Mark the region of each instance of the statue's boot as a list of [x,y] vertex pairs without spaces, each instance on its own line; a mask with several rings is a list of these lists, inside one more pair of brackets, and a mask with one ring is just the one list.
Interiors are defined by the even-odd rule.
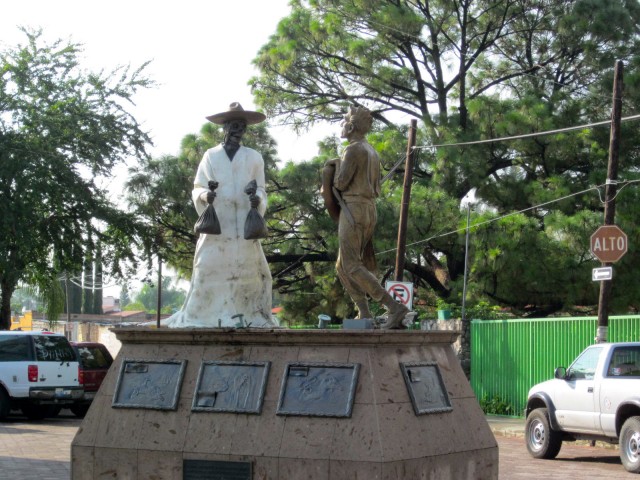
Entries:
[[388,316],[386,321],[380,325],[380,329],[404,329],[405,327],[402,322],[406,315],[409,313],[409,309],[404,305],[395,301],[390,295],[386,294],[384,298],[383,296],[382,302],[388,310]]

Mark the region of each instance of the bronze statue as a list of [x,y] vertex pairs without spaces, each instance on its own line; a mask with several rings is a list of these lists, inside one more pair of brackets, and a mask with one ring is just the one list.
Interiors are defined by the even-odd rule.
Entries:
[[336,268],[340,281],[354,302],[359,312],[358,318],[372,318],[368,302],[367,295],[387,308],[389,316],[380,328],[391,329],[399,329],[404,328],[402,321],[409,311],[407,307],[395,301],[380,284],[375,275],[375,261],[372,244],[372,240],[377,218],[375,201],[380,192],[380,160],[378,154],[365,138],[366,133],[370,130],[373,119],[369,110],[363,107],[351,107],[344,118],[341,136],[347,139],[349,143],[340,159],[331,160],[325,165],[322,193],[328,210],[331,216],[338,219],[339,251]]

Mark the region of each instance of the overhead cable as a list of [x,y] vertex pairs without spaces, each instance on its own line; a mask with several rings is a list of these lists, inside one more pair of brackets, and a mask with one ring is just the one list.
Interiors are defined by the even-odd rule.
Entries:
[[[579,192],[574,193],[527,208],[500,216],[495,218],[470,225],[468,228],[471,229],[478,227],[501,220],[505,218],[539,208],[564,200],[568,198],[586,193],[593,190],[598,191],[601,203],[605,203],[600,194],[600,188],[606,186],[606,184],[601,184],[603,185],[594,186]],[[466,227],[440,234],[434,235],[428,238],[405,245],[408,247],[428,242],[434,239],[444,237],[449,235],[458,234],[466,231],[468,227]],[[620,181],[616,182],[622,185],[616,196],[625,187],[630,184],[640,182],[640,180]],[[376,253],[376,255],[380,255],[396,251],[397,247]]]
[[[492,143],[528,138],[542,136],[551,135],[570,131],[579,130],[611,124],[611,120],[606,120],[582,125],[546,131],[523,134],[513,136],[463,142],[452,143],[431,145],[417,146],[412,148],[416,150],[436,148],[465,146]],[[621,118],[621,122],[631,121],[640,119],[640,114]]]

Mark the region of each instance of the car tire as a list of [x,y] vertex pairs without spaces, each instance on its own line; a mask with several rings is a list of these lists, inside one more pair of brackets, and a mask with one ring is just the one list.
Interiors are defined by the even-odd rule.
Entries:
[[561,433],[552,429],[550,424],[548,410],[545,408],[539,408],[532,411],[527,418],[525,432],[525,440],[528,452],[535,458],[546,459],[554,459],[558,454],[562,445],[562,438]]
[[11,403],[9,396],[6,392],[3,387],[0,387],[0,421],[5,420],[10,413],[10,409]]
[[90,405],[83,404],[81,405],[73,405],[70,409],[73,414],[77,417],[80,418],[84,418],[87,413],[89,409]]
[[620,435],[619,444],[620,457],[624,467],[628,472],[635,473],[640,473],[640,416],[635,416],[627,419],[623,424]]

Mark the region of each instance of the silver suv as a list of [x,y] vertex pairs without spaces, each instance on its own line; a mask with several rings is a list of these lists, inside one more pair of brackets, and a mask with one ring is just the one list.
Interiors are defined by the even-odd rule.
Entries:
[[83,398],[83,390],[79,383],[79,365],[74,351],[64,335],[40,331],[0,331],[0,419],[4,419],[12,409],[20,409],[29,419],[39,419],[57,414],[63,406],[72,406]]
[[526,448],[534,458],[554,459],[559,452],[563,441],[588,440],[597,440],[620,445],[620,458],[627,471],[640,474],[640,343],[603,343],[590,346],[583,351],[568,368],[557,367],[554,379],[536,385],[529,390],[526,412]]

